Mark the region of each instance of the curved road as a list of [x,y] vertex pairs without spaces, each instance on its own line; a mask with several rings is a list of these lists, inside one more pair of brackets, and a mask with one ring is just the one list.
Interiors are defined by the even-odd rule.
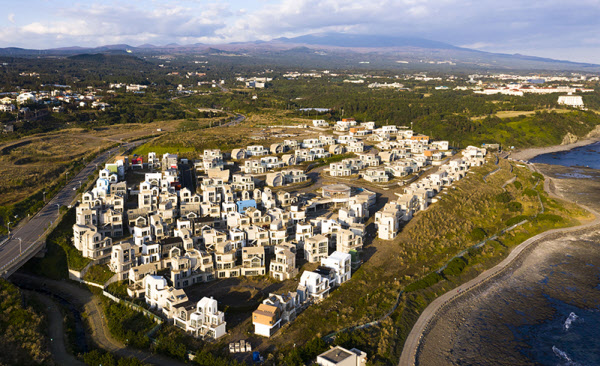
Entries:
[[46,312],[48,319],[48,324],[49,336],[51,340],[50,345],[50,350],[56,364],[61,365],[66,365],[85,366],[85,363],[80,361],[66,350],[63,322],[63,316],[58,306],[58,304],[48,297],[37,293],[33,293],[36,298],[46,306]]
[[[483,272],[477,277],[458,287],[442,295],[433,301],[422,313],[413,327],[405,342],[404,347],[399,362],[399,366],[417,365],[417,354],[423,335],[431,321],[437,315],[438,311],[455,299],[460,296],[500,274],[525,250],[538,241],[552,234],[572,232],[592,227],[600,224],[600,213],[588,207],[579,205],[595,215],[595,220],[589,223],[574,227],[558,229],[553,229],[539,234],[525,241],[516,247],[510,252],[509,256],[496,266]],[[549,188],[550,178],[546,177],[544,184],[544,189],[551,197],[566,200],[566,198],[557,196]]]
[[[111,335],[102,308],[101,300],[95,295],[82,285],[69,281],[58,281],[20,273],[16,273],[10,278],[14,283],[20,287],[34,291],[37,290],[45,292],[49,292],[58,296],[73,305],[85,309],[93,341],[101,348],[121,357],[134,357],[146,363],[161,366],[184,366],[185,364],[179,361],[145,351],[128,348]],[[58,363],[61,364],[71,364],[69,363]]]
[[[113,148],[102,153],[94,159],[74,177],[32,218],[27,222],[19,227],[11,231],[11,239],[0,247],[0,274],[4,277],[12,272],[19,265],[15,263],[10,263],[20,256],[21,252],[25,252],[32,247],[50,225],[59,217],[57,209],[61,206],[66,206],[70,205],[77,195],[77,190],[81,184],[85,184],[89,176],[95,173],[96,168],[108,160],[112,155],[118,151],[118,148]],[[128,149],[134,147],[144,142],[144,140],[123,144],[124,149]]]
[[246,117],[244,115],[240,114],[236,114],[235,118],[231,121],[223,125],[224,126],[234,126],[240,123],[245,120]]

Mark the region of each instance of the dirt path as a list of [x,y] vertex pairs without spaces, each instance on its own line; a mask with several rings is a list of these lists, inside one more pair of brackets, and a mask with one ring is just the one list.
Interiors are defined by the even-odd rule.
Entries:
[[[399,366],[417,365],[417,354],[424,334],[432,321],[444,307],[450,305],[452,301],[481,285],[485,285],[490,280],[501,274],[528,248],[535,243],[548,237],[555,234],[559,234],[591,228],[600,224],[600,213],[586,206],[581,206],[595,215],[595,220],[589,223],[574,227],[550,230],[539,234],[525,241],[513,249],[507,258],[496,266],[482,273],[477,277],[458,287],[454,290],[447,292],[436,299],[424,310],[415,324],[406,340],[399,362]],[[558,196],[550,190],[550,179],[547,178],[544,183],[544,188],[549,195],[554,198],[567,199]]]
[[49,337],[51,338],[50,348],[54,361],[59,365],[67,365],[84,366],[86,365],[66,350],[66,343],[64,334],[63,319],[62,313],[59,308],[58,304],[48,297],[36,292],[30,292],[32,295],[46,306],[46,312],[48,320]]
[[[100,299],[86,288],[69,281],[57,281],[19,273],[15,273],[10,279],[20,287],[31,290],[38,290],[47,291],[60,297],[72,304],[85,310],[93,341],[101,348],[122,357],[134,357],[146,363],[161,366],[183,366],[185,363],[145,351],[128,348],[110,335],[106,319],[104,317]],[[60,364],[69,365],[72,363],[61,363]]]

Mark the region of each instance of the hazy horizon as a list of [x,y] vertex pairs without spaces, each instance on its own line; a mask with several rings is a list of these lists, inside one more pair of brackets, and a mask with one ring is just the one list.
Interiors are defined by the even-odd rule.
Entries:
[[600,32],[600,3],[589,0],[578,2],[566,10],[563,1],[533,1],[523,4],[516,0],[507,0],[501,3],[489,0],[475,2],[450,0],[409,0],[364,2],[335,0],[266,0],[251,2],[236,0],[178,0],[150,1],[138,0],[126,2],[92,0],[88,2],[33,0],[26,3],[14,2],[4,4],[5,16],[0,19],[0,47],[14,47],[42,49],[79,46],[84,47],[96,47],[111,44],[128,44],[134,46],[145,44],[164,45],[173,43],[182,44],[220,44],[261,40],[267,41],[280,37],[292,37],[315,33],[333,32],[390,36],[418,37],[489,52],[514,53],[580,62],[600,63],[600,41],[593,36]]

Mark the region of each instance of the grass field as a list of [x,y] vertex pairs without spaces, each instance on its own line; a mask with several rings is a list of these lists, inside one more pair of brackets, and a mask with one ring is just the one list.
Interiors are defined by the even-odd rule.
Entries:
[[[501,118],[512,118],[520,116],[527,116],[535,114],[537,112],[545,111],[545,112],[568,113],[572,111],[568,109],[541,109],[543,110],[525,111],[498,111],[492,115]],[[475,116],[470,118],[472,120],[481,120],[486,118],[488,116]]]
[[[50,133],[35,135],[16,141],[11,141],[0,145],[0,206],[11,204],[18,202],[59,179],[65,179],[64,169],[73,161],[98,152],[118,142],[138,138],[144,136],[159,135],[166,132],[175,130],[181,121],[166,121],[147,124],[136,124],[104,126],[89,130],[78,128],[66,129]],[[157,129],[164,131],[159,133]]]
[[[179,153],[180,156],[190,158],[198,158],[204,149],[220,149],[225,152],[238,148],[258,144],[267,147],[271,144],[291,138],[300,139],[320,135],[316,131],[308,129],[286,128],[263,128],[257,127],[270,125],[275,126],[279,125],[277,118],[270,114],[252,115],[240,125],[217,128],[206,128],[186,122],[184,126],[161,136],[135,149],[133,153],[140,155],[145,155],[149,152],[155,152],[159,155],[167,152],[172,153]],[[297,118],[288,120],[285,125],[291,125],[301,122],[306,124],[307,120]]]

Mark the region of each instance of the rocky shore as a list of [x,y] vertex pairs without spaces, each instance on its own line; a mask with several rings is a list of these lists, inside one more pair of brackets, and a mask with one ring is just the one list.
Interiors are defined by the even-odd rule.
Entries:
[[539,155],[550,153],[565,151],[575,148],[592,144],[596,142],[600,141],[600,138],[591,138],[567,144],[544,147],[523,149],[510,152],[509,157],[516,160],[523,160],[525,161],[530,160]]
[[[423,336],[416,359],[416,365],[540,365],[530,353],[532,348],[519,334],[520,328],[542,324],[558,315],[552,300],[582,309],[597,307],[600,302],[600,289],[599,285],[600,267],[600,234],[597,226],[568,233],[551,235],[529,247],[498,276],[492,280],[459,297],[443,308],[434,319]],[[584,178],[575,179],[563,178],[574,174],[572,168],[545,165],[537,167],[546,175],[552,177],[549,189],[572,200],[584,201],[597,211],[600,207],[600,172],[592,169],[586,170]],[[545,357],[554,357],[553,350],[549,348]],[[581,176],[581,170],[574,175]]]

